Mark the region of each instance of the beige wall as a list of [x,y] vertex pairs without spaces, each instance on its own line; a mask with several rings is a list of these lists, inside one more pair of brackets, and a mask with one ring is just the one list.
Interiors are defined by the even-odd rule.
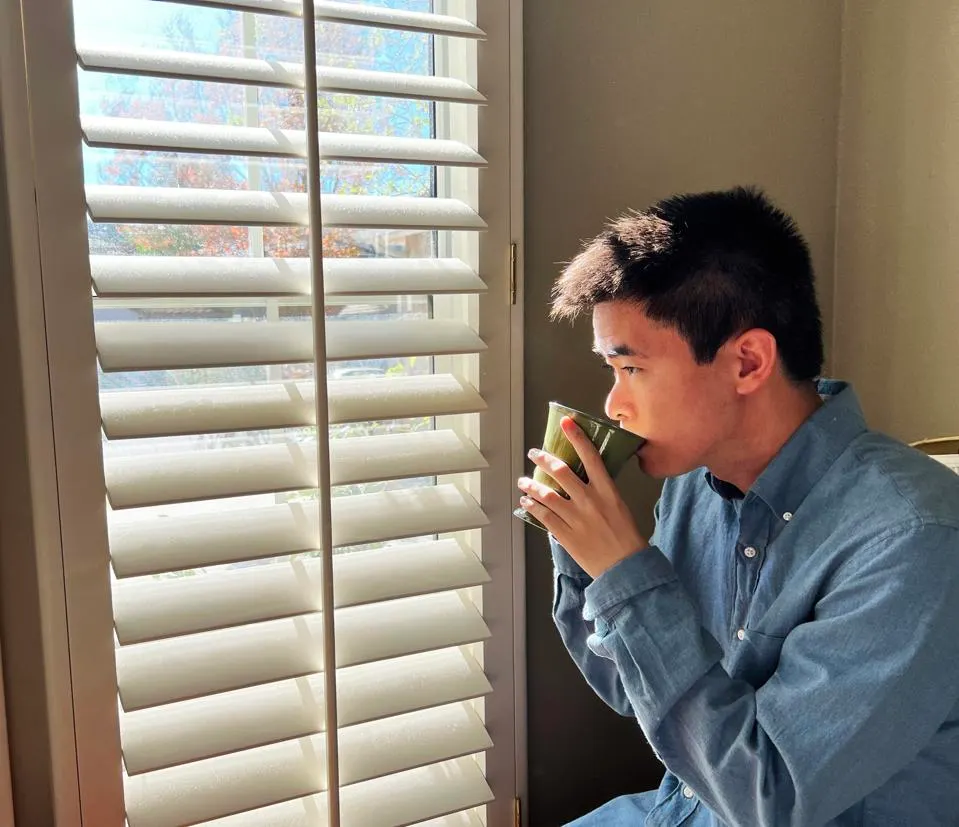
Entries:
[[844,24],[843,96],[840,128],[837,269],[834,344],[836,373],[854,381],[872,425],[907,441],[932,436],[959,434],[959,190],[959,6],[952,0],[904,3],[899,0],[847,0]]
[[[580,240],[598,233],[605,218],[676,192],[754,183],[762,186],[797,219],[811,243],[827,325],[831,316],[835,212],[836,137],[840,79],[840,4],[832,0],[619,0],[525,1],[526,92],[526,416],[528,444],[535,444],[542,430],[546,402],[552,397],[592,410],[600,410],[607,380],[589,350],[589,326],[552,326],[546,320],[549,288],[563,261],[575,254]],[[593,697],[564,653],[550,621],[550,569],[543,535],[528,529],[528,639],[531,825],[557,825],[616,793],[656,786],[662,773],[635,724],[618,718]],[[657,486],[633,473],[622,482],[647,529]],[[632,754],[629,762],[613,755]]]

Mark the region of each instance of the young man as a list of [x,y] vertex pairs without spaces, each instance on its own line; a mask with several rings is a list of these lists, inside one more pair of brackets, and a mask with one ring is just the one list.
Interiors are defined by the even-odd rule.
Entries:
[[557,459],[534,449],[530,457],[569,492],[568,500],[527,478],[520,479],[521,503],[549,528],[555,565],[555,621],[570,653],[594,691],[619,713],[635,717],[667,771],[659,790],[617,799],[573,822],[574,826],[732,827],[928,827],[959,824],[959,476],[918,452],[867,428],[852,388],[839,382],[817,382],[824,352],[808,249],[793,222],[756,191],[737,189],[671,198],[613,223],[568,266],[554,288],[553,318],[592,313],[595,348],[613,374],[606,414],[648,440],[637,456],[647,474],[666,478],[650,542],[642,537],[590,443],[568,418],[563,427],[585,463],[590,482],[584,485]]

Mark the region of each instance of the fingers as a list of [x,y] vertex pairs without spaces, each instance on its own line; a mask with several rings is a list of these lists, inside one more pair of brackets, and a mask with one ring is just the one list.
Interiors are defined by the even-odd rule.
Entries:
[[[520,499],[520,505],[533,516],[554,536],[562,536],[569,527],[561,513],[564,508],[569,505],[569,500],[557,491],[529,477],[521,477],[517,482],[517,487],[525,493]],[[532,460],[550,474],[564,489],[575,482],[582,487],[582,483],[564,463],[551,455],[535,449],[529,452]]]
[[543,471],[560,485],[562,489],[572,496],[584,486],[583,482],[567,464],[553,455],[538,449],[531,449],[528,453],[529,458]]
[[561,512],[566,504],[570,501],[558,492],[548,486],[528,477],[523,477],[518,480],[517,484],[518,488],[531,498],[544,505],[554,512]]
[[[558,514],[529,496],[524,495],[520,499],[520,504],[527,512],[540,521],[547,531],[555,537],[560,537],[564,535],[569,527],[565,521]],[[561,500],[563,499],[555,492],[551,492]]]
[[560,421],[563,432],[574,448],[583,463],[584,469],[590,482],[595,483],[612,482],[600,455],[591,441],[571,417],[566,416]]

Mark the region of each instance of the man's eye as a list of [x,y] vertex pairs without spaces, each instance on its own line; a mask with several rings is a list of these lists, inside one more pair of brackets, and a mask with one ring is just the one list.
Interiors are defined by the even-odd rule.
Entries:
[[[622,366],[622,367],[617,368],[627,375],[633,375],[641,371],[641,368],[634,366]],[[602,369],[609,372],[613,372],[618,369],[609,363],[602,363]]]

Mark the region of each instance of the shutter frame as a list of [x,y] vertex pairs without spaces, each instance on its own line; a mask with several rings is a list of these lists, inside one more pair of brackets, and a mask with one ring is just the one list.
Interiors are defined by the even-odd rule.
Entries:
[[[300,193],[281,194],[281,198],[270,204],[257,193],[192,193],[186,191],[164,194],[158,190],[139,190],[132,199],[127,197],[133,193],[107,190],[94,184],[89,192],[90,215],[97,223],[180,223],[268,226],[306,226],[307,200],[295,197]],[[257,366],[307,362],[322,358],[324,344],[330,348],[331,360],[389,358],[382,343],[360,351],[348,348],[337,350],[337,322],[331,324],[334,335],[331,339],[314,337],[314,347],[307,351],[300,343],[308,339],[291,329],[281,331],[293,341],[279,347],[274,335],[280,331],[273,327],[253,349],[257,354],[237,360],[233,349],[216,356],[216,346],[211,352],[193,356],[192,362],[162,352],[167,347],[174,347],[178,334],[185,334],[187,329],[170,327],[165,332],[169,338],[167,343],[150,340],[142,347],[143,356],[130,359],[130,349],[118,336],[123,336],[123,323],[103,323],[103,341],[99,344],[104,367],[121,373],[126,371],[187,370],[192,368],[232,367],[240,363]],[[294,301],[311,297],[315,307],[322,309],[323,298],[315,286],[323,283],[324,277],[307,271],[307,281],[302,274],[285,273],[266,287],[242,289],[243,276],[233,272],[227,274],[227,280],[233,280],[225,287],[223,278],[214,273],[203,275],[204,283],[191,282],[186,278],[168,279],[167,284],[160,284],[157,272],[150,277],[159,288],[136,284],[134,280],[114,277],[111,287],[109,276],[101,282],[95,279],[96,300],[103,309],[117,306],[108,302],[130,300],[136,307],[139,300],[152,301],[161,298],[179,302],[185,299],[210,300],[210,307],[223,307],[225,303],[213,304],[213,300],[236,298],[238,308],[250,307],[253,299],[289,299]],[[339,200],[333,195],[324,205],[330,207],[325,227],[359,229],[389,229],[395,227],[417,230],[485,231],[486,224],[476,212],[460,210],[460,205],[441,204],[441,198],[416,199],[417,202],[400,203],[400,197],[376,202],[374,197]],[[95,69],[128,68],[132,73],[156,77],[191,77],[205,80],[227,80],[231,82],[248,82],[255,79],[258,84],[302,84],[297,80],[297,67],[280,65],[267,71],[262,66],[254,66],[255,60],[231,59],[230,65],[216,59],[190,56],[190,61],[199,65],[198,71],[176,65],[177,57],[171,61],[171,55],[142,55],[126,62],[122,54],[81,50],[81,63],[96,64]],[[373,93],[434,100],[437,102],[456,101],[461,103],[482,104],[486,101],[479,93],[467,85],[437,82],[435,79],[411,82],[403,78],[383,78],[381,73],[337,69],[322,72],[321,82],[326,82],[326,90],[363,94]],[[160,436],[194,436],[202,433],[226,433],[217,417],[229,406],[211,408],[212,412],[202,430],[191,423],[175,427],[142,425],[129,429],[123,438],[110,422],[117,424],[138,414],[143,418],[155,405],[168,405],[164,415],[180,419],[182,412],[194,410],[206,389],[187,389],[189,391],[173,405],[163,401],[164,394],[159,391],[140,392],[139,411],[121,405],[112,413],[105,411],[104,424],[110,441],[121,438],[135,440]],[[470,171],[486,162],[467,146],[453,142],[430,141],[415,145],[397,141],[382,151],[351,138],[343,142],[344,149],[337,151],[334,157],[349,161],[365,160],[376,163],[427,162],[436,165],[461,166]],[[488,579],[481,566],[478,573],[464,579],[446,580],[431,587],[445,589],[437,594],[387,594],[382,591],[365,599],[381,601],[391,598],[398,605],[409,599],[421,602],[443,600],[450,607],[456,604],[475,613],[470,617],[473,632],[454,635],[455,623],[423,624],[440,626],[446,637],[419,645],[419,651],[427,653],[438,646],[470,647],[490,634],[467,592]],[[352,292],[353,283],[343,280],[338,286],[334,277],[333,288],[322,291],[328,296],[337,296],[348,300],[358,295],[456,295],[482,293],[486,286],[476,272],[461,273],[462,281],[445,285],[433,278],[433,274],[419,273],[416,276],[420,281],[410,281],[413,275],[408,272],[391,275],[388,281],[372,284],[364,280],[362,291]],[[415,417],[479,413],[486,408],[486,402],[471,383],[476,381],[473,376],[449,375],[458,384],[448,402],[419,402],[417,390],[408,382],[409,392],[402,387],[391,388],[383,408],[374,408],[378,416],[396,416],[405,413]],[[447,810],[421,811],[414,817],[407,815],[408,822],[430,818],[453,824],[473,821],[469,814],[458,817],[461,811],[489,801],[490,791],[472,758],[460,760],[457,756],[468,756],[486,750],[492,745],[479,717],[468,704],[458,707],[473,718],[474,739],[457,748],[459,751],[424,753],[419,760],[431,766],[438,762],[457,766],[481,781],[486,791]],[[381,611],[379,604],[350,603],[336,610],[337,624],[343,631],[343,648],[338,647],[337,669],[360,669],[367,665],[374,666],[384,658],[408,658],[417,656],[406,652],[413,638],[407,636],[402,652],[384,649],[382,642],[367,640],[352,633],[358,628],[358,612]],[[137,463],[121,457],[107,463],[113,505],[133,509],[166,508],[164,504],[173,504],[170,514],[175,521],[179,514],[175,503],[199,499],[208,504],[216,497],[247,496],[261,489],[217,484],[213,486],[195,483],[203,470],[196,466],[189,469],[195,488],[161,496],[113,496],[115,467],[126,471]],[[269,594],[260,595],[269,608],[264,608],[262,615],[256,612],[223,616],[224,628],[220,632],[242,628],[244,635],[258,625],[269,624],[284,616],[295,622],[312,616],[312,621],[322,621],[328,629],[333,610],[319,611],[322,607],[303,599],[303,594],[291,603],[284,603],[289,594],[278,579],[274,592],[266,579],[262,584]],[[178,626],[173,615],[186,609],[171,609],[168,605],[165,610],[172,625],[164,628],[145,615],[140,621],[153,631],[120,634],[123,651],[118,659],[121,685],[129,676],[133,656],[156,644],[181,641],[182,638],[213,634],[216,627],[206,625],[206,621]],[[471,25],[461,30],[440,31],[441,20],[436,15],[429,24],[433,28],[421,29],[414,19],[408,15],[402,20],[385,18],[396,16],[381,10],[351,9],[350,4],[318,2],[313,12],[321,19],[367,24],[410,31],[427,31],[454,37],[481,38],[485,35],[479,28]],[[263,133],[213,135],[212,132],[193,136],[193,143],[181,148],[187,151],[206,151],[218,155],[221,150],[241,150],[232,154],[267,157],[276,152],[287,157],[303,157],[296,145],[299,139],[286,134],[282,145],[272,145]],[[460,354],[478,354],[488,347],[470,325],[459,324],[463,337],[458,345],[444,344],[438,325],[415,327],[412,341],[429,343],[401,347],[399,356],[459,356]],[[95,121],[84,125],[85,138],[90,145],[131,150],[178,150],[177,142],[184,134],[173,130],[153,144],[143,130],[123,135],[122,130],[110,132],[118,126]],[[167,571],[183,571],[169,566],[186,564],[186,558],[159,554],[157,559],[144,568],[142,561],[131,569],[124,569],[122,537],[130,530],[155,533],[159,526],[148,527],[150,521],[139,517],[127,523],[120,515],[111,515],[111,534],[122,540],[116,547],[120,551],[114,564],[121,581],[128,581],[132,572],[141,578]],[[207,685],[200,689],[175,692],[165,698],[156,697],[149,703],[169,703],[175,697],[188,697],[191,691],[201,692],[206,698],[218,696],[208,694],[235,691],[231,687],[249,686],[252,689],[272,685],[263,681],[283,681],[297,679],[293,675],[261,673],[253,678],[238,678],[215,686]],[[451,531],[474,529],[490,521],[471,496],[440,481],[434,493],[457,491],[465,508],[452,524],[445,524],[432,514],[433,528],[448,527]],[[449,464],[450,449],[434,448],[428,467],[412,469],[410,466],[396,473],[397,478],[425,472],[462,474],[485,468],[488,462],[476,453],[477,458],[463,464]],[[288,421],[276,420],[239,422],[237,433],[243,430],[273,429],[287,427],[311,428],[318,419],[325,435],[326,403],[316,395],[313,400],[314,408],[320,407],[325,416],[314,416],[311,423],[307,393],[305,411],[301,407]],[[347,791],[344,799],[354,809],[370,803],[361,796],[352,796],[361,786],[372,784],[365,774],[371,765],[371,760],[362,760],[357,766],[348,751],[343,756],[343,791]],[[304,552],[323,544],[328,560],[333,548],[359,539],[387,538],[382,527],[361,526],[357,523],[347,531],[329,536],[321,544],[315,543],[316,527],[306,529],[311,540]],[[332,400],[342,410],[329,418],[332,423],[362,422],[364,397],[372,383],[355,382],[354,388],[337,400]],[[129,618],[124,619],[131,608],[136,609],[138,602],[149,601],[152,596],[150,589],[139,590],[140,582],[119,582],[118,626],[127,626]],[[145,778],[130,780],[128,794],[131,802],[129,814],[131,827],[149,823],[158,810],[139,798],[135,790]],[[308,488],[319,482],[313,476],[293,476],[286,483],[276,479],[263,483],[262,491],[276,492],[308,483]],[[379,772],[398,775],[414,771],[410,763],[389,763],[393,756],[389,754],[371,754],[373,762],[386,760]],[[404,522],[402,527],[389,528],[390,536],[416,536],[412,532],[428,527],[425,512],[417,515],[417,520]],[[372,718],[368,723],[345,715],[341,724],[343,738],[353,734],[348,731],[391,718]],[[313,660],[301,674],[328,678],[330,669],[323,673],[318,670],[317,656],[322,656],[322,647],[312,646]],[[306,579],[304,595],[314,594],[320,589],[328,589],[334,578]],[[152,712],[154,709],[140,702],[130,701],[131,687],[121,687],[126,707]],[[375,478],[364,472],[332,477],[333,482],[357,482]],[[152,470],[154,477],[162,476],[161,464],[169,458],[143,463],[142,479]],[[274,791],[269,799],[252,803],[256,808],[282,805],[281,798],[288,794]],[[308,740],[319,745],[322,727],[288,736]],[[145,776],[162,771],[161,764],[141,763],[138,775]],[[260,747],[254,744],[236,744],[228,749],[239,756]],[[214,816],[234,819],[229,810],[208,811],[202,817]],[[339,788],[332,791],[328,802],[331,813],[336,814],[337,808],[331,801],[339,795]],[[387,716],[417,714],[418,710],[407,710],[380,713]],[[229,605],[243,590],[220,595]],[[264,548],[245,559],[258,560],[269,554]],[[479,488],[474,489],[474,480],[459,480],[478,496]],[[274,355],[265,358],[260,345],[275,348]],[[197,4],[223,8],[235,4],[203,2]],[[457,699],[457,704],[467,696],[478,697],[476,687]],[[207,760],[198,753],[188,758],[192,764]],[[258,0],[239,0],[238,5],[258,5]],[[322,790],[309,790],[309,797],[322,797]],[[187,480],[187,462],[177,471]],[[220,452],[224,461],[229,465],[232,455]],[[242,400],[231,402],[235,411],[242,407]],[[451,696],[435,699],[435,703],[450,702]],[[197,342],[188,342],[184,350],[194,350]],[[231,565],[225,558],[208,562]],[[488,682],[481,689],[483,695],[490,690]],[[252,810],[243,815],[252,818],[258,817]],[[330,146],[336,145],[336,137],[328,138]],[[369,812],[364,818],[373,818],[380,814]],[[314,289],[308,289],[308,281],[312,277]],[[329,519],[321,521],[329,532]],[[318,225],[315,219],[312,224],[315,235]],[[316,470],[325,468],[322,459]],[[262,473],[253,468],[253,477]],[[110,355],[123,351],[117,359]],[[265,569],[264,578],[273,576]],[[444,499],[444,512],[450,497]],[[440,539],[434,541],[437,545],[447,541]],[[158,557],[171,557],[162,563]],[[147,325],[138,327],[141,334]],[[160,538],[162,545],[170,540]],[[371,584],[364,580],[361,585],[368,586]],[[432,394],[440,385],[434,384]],[[468,590],[458,594],[455,589]],[[315,140],[316,130],[310,130]],[[398,778],[386,778],[390,783]],[[330,757],[336,764],[335,753]],[[238,571],[236,581],[243,575]],[[343,811],[348,818],[349,808]],[[180,816],[173,816],[173,824]]]

